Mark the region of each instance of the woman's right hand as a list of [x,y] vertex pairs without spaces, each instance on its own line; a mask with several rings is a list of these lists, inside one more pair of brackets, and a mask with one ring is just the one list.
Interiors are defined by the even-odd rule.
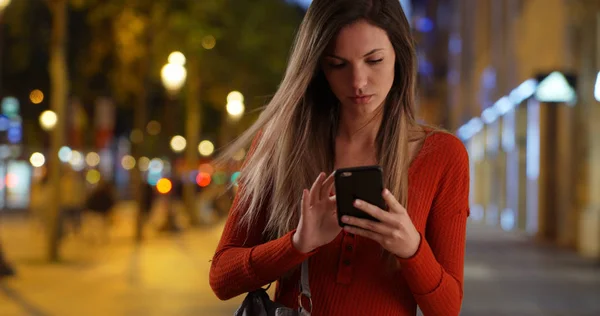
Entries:
[[336,203],[335,196],[329,196],[333,189],[334,179],[333,172],[327,179],[325,173],[320,173],[310,190],[303,190],[300,220],[293,238],[293,245],[300,251],[306,253],[331,242],[340,233],[342,228],[338,224]]

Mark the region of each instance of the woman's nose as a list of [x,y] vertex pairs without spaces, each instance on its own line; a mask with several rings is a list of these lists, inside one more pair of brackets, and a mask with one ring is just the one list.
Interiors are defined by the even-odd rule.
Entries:
[[367,84],[367,75],[365,70],[360,68],[361,67],[354,67],[352,73],[352,87],[356,94],[361,94],[357,91],[363,91],[365,87]]

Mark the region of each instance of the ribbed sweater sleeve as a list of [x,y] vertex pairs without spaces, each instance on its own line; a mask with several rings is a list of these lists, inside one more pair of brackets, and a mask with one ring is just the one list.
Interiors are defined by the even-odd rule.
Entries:
[[313,253],[306,254],[298,251],[292,243],[293,230],[282,237],[265,243],[261,243],[264,224],[264,217],[257,222],[248,230],[238,225],[242,210],[235,209],[236,200],[231,214],[226,223],[223,233],[212,262],[209,277],[211,287],[219,299],[226,300],[247,292],[253,291],[266,284],[274,281],[300,264]]
[[432,160],[444,166],[427,224],[425,236],[421,236],[421,243],[417,252],[411,258],[405,259],[399,258],[402,274],[406,280],[420,308],[425,316],[432,315],[459,315],[461,307],[463,294],[463,271],[466,236],[466,224],[469,213],[468,197],[469,193],[469,170],[468,155],[464,146],[459,140],[449,136],[451,140],[443,145],[443,150],[437,150]]
[[[245,189],[241,185],[234,200],[219,243],[211,264],[209,279],[211,288],[219,299],[226,300],[247,292],[255,290],[268,283],[272,282],[299,265],[316,251],[306,254],[299,251],[292,245],[292,237],[295,231],[290,232],[280,238],[264,243],[263,238],[263,231],[265,227],[267,214],[266,210],[259,212],[260,216],[251,224],[249,229],[244,225],[240,225],[240,221],[243,215],[247,210],[247,206],[240,203],[240,193]],[[258,140],[260,133],[254,140],[248,155],[252,154]]]

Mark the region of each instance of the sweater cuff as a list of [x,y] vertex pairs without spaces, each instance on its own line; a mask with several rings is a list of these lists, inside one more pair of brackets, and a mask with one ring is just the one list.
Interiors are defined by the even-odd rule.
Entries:
[[411,258],[396,258],[401,266],[401,271],[414,295],[424,295],[433,292],[441,283],[443,276],[442,267],[437,261],[427,241],[421,233],[421,241],[416,253]]
[[271,281],[272,276],[277,276],[282,275],[301,264],[305,260],[306,260],[317,251],[315,250],[308,253],[303,253],[294,247],[292,240],[295,230],[294,230],[279,238],[273,241],[254,248],[250,256],[250,264],[251,268],[257,277],[262,280]]

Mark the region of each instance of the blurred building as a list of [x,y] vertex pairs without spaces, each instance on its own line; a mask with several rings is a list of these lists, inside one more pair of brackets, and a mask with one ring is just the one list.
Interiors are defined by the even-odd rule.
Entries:
[[561,246],[578,250],[583,255],[600,258],[600,141],[596,140],[600,132],[600,85],[597,81],[600,68],[600,0],[571,1],[567,0],[433,0],[415,2],[416,31],[420,46],[421,76],[421,114],[457,133],[464,141],[471,155],[472,185],[472,220],[500,226],[506,230],[525,233]]

